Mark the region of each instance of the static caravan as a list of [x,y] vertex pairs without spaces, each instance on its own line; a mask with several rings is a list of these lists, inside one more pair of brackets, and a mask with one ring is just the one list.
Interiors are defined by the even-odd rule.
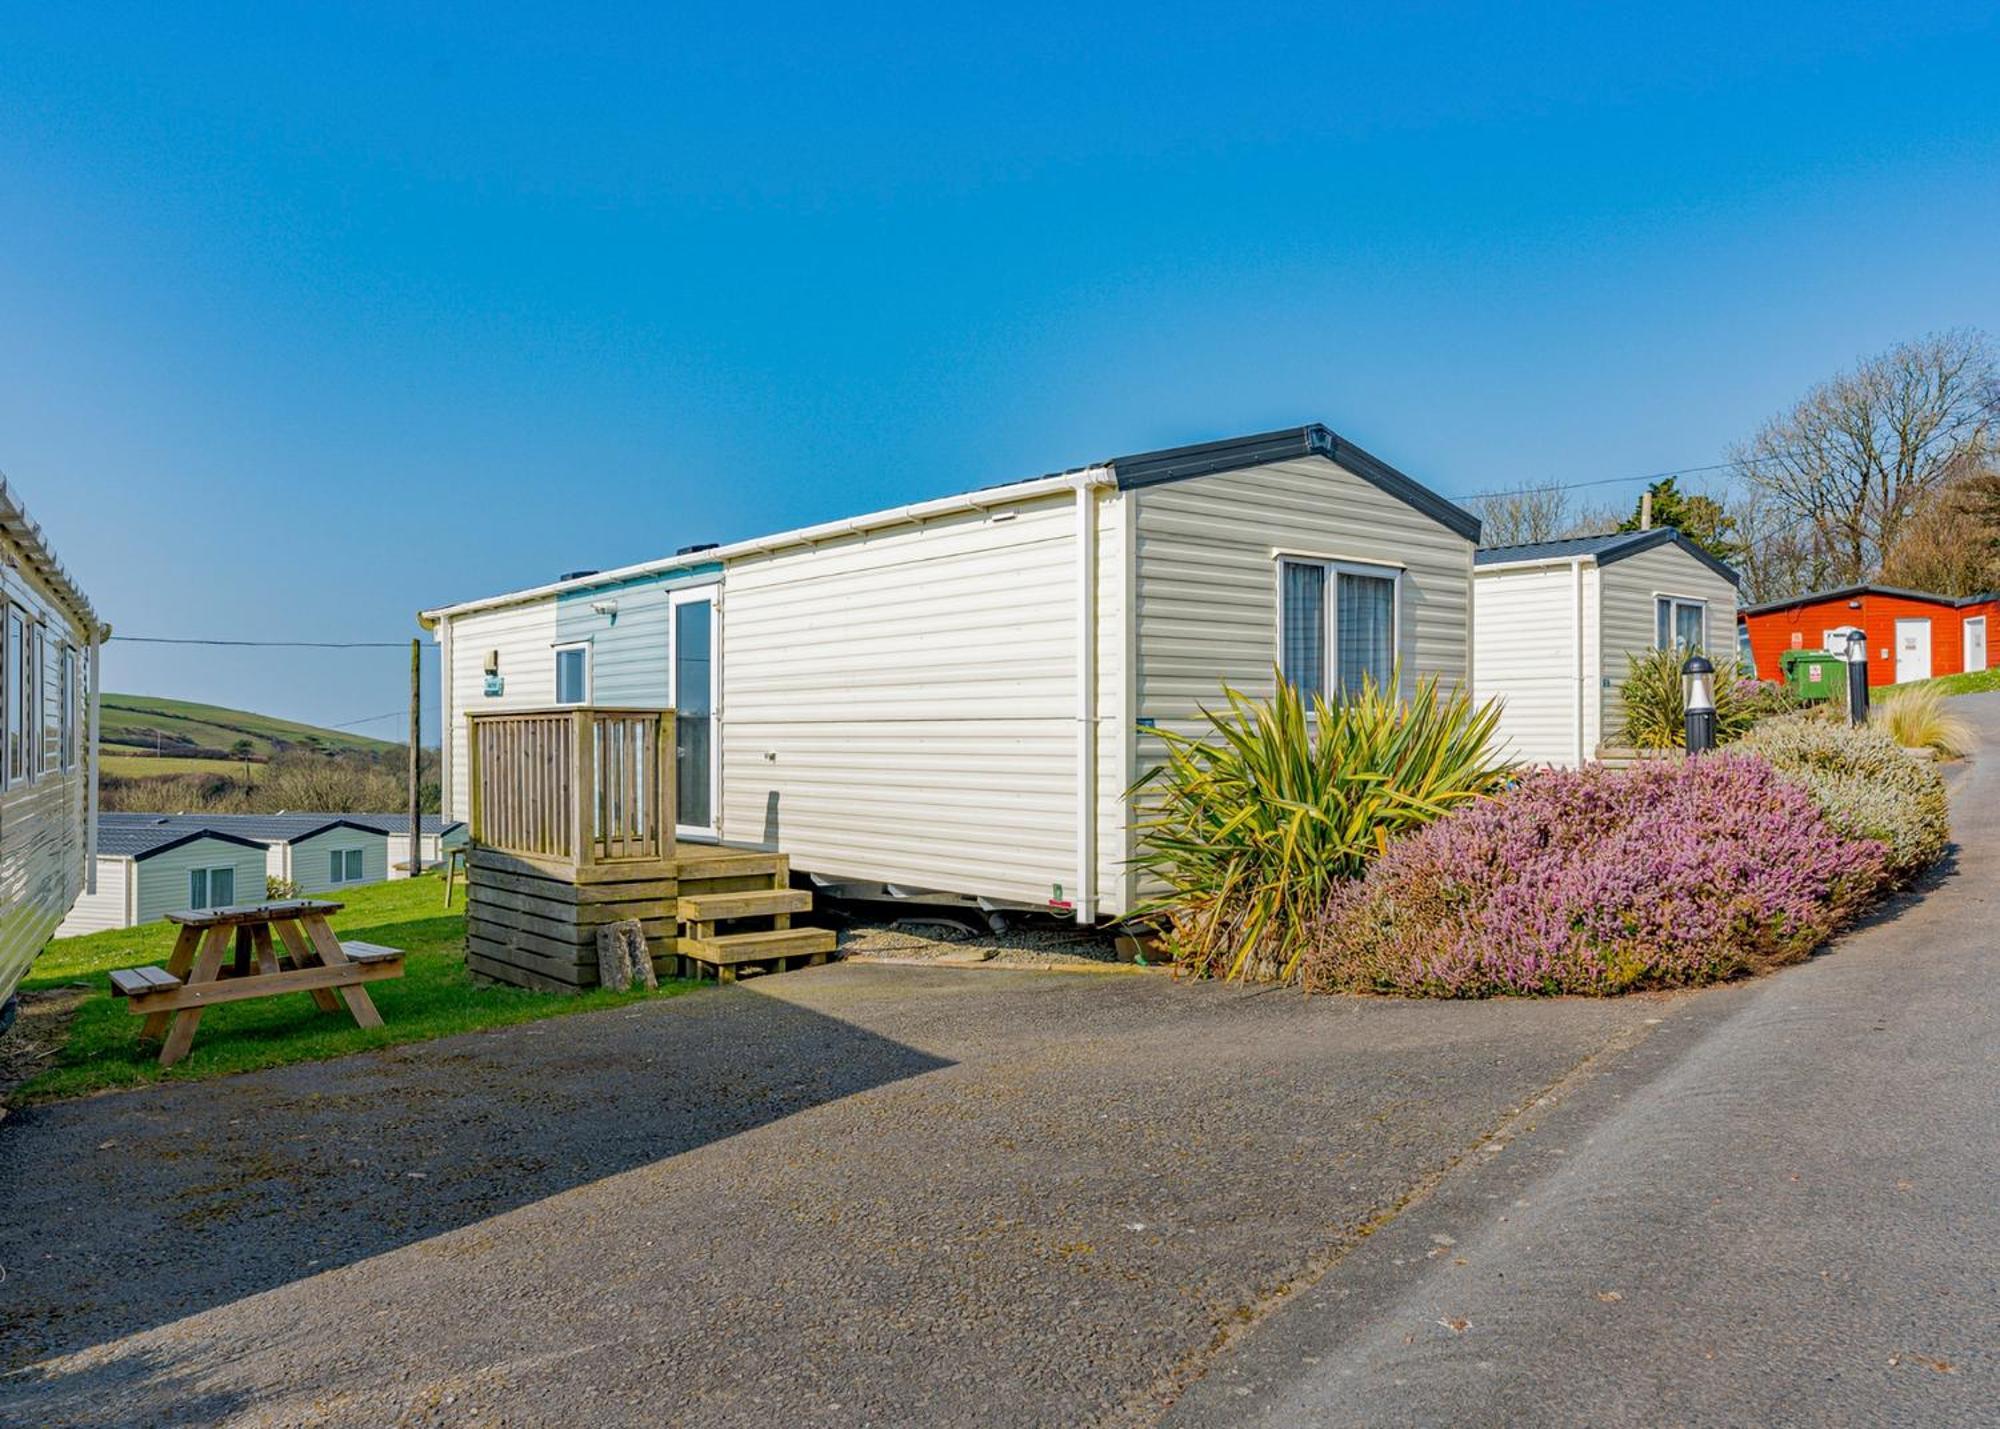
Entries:
[[[331,893],[348,886],[385,881],[388,876],[388,837],[377,816],[316,813],[243,814],[215,813],[158,814],[117,813],[102,816],[106,830],[139,827],[172,828],[187,832],[208,830],[246,841],[265,851],[264,876],[294,883],[302,892]],[[257,901],[265,895],[262,876],[253,885],[240,885],[239,895],[243,901]]]
[[1369,677],[1468,679],[1476,518],[1320,425],[1112,459],[1070,471],[717,547],[690,543],[696,532],[662,534],[675,556],[428,610],[419,615],[442,648],[446,814],[469,817],[468,732],[472,716],[578,707],[677,710],[673,765],[678,840],[786,853],[792,873],[838,893],[1062,911],[1084,921],[1118,916],[1135,905],[1134,837],[1125,791],[1158,753],[1151,729],[1197,730],[1199,706],[1220,704],[1223,685],[1268,695],[1278,667],[1301,686],[1336,692]]
[[62,566],[4,478],[0,478],[0,712],[0,950],[0,1019],[10,1017],[13,992],[38,953],[95,878],[96,746],[99,648],[110,633]]
[[1990,592],[1960,597],[1880,585],[1865,585],[1809,594],[1746,608],[1740,613],[1746,642],[1760,677],[1778,679],[1781,657],[1787,649],[1833,649],[1844,655],[1848,630],[1862,629],[1868,645],[1868,684],[1881,686],[1991,668],[1990,639],[2000,624],[2000,593]]
[[[420,852],[425,870],[440,867],[445,850],[464,845],[467,835],[466,824],[460,820],[448,820],[437,814],[423,814],[421,818]],[[408,814],[362,814],[352,816],[355,820],[383,829],[387,837],[386,854],[389,879],[399,879],[409,877],[409,860]]]
[[263,899],[266,849],[254,840],[205,828],[191,828],[164,815],[107,815],[98,833],[95,888],[80,897],[56,933],[65,937],[112,929],[129,928],[160,919],[169,912],[215,908]]
[[1672,528],[1663,528],[1478,550],[1475,567],[1473,687],[1478,698],[1502,700],[1499,734],[1510,756],[1534,765],[1579,766],[1605,746],[1619,744],[1624,712],[1620,689],[1630,656],[1671,645],[1701,649],[1722,664],[1733,658],[1739,577],[1733,569]]

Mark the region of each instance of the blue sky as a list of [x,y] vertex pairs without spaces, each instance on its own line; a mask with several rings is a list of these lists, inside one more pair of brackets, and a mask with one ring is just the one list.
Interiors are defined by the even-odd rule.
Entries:
[[[0,6],[0,461],[105,615],[125,634],[355,640],[408,638],[417,607],[1162,445],[1321,419],[1447,495],[1698,465],[1855,356],[1942,326],[2000,327],[2000,23],[1989,6],[1353,7],[924,7],[859,17],[828,7],[513,9]],[[113,645],[106,684],[342,723],[398,709],[407,658],[394,652],[187,651]]]

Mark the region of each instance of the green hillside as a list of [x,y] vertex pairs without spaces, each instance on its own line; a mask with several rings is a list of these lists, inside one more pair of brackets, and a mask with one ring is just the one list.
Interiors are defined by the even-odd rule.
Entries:
[[[399,747],[391,742],[233,709],[167,698],[106,692],[101,699],[102,749],[105,754],[151,755],[156,752],[184,758],[227,758],[239,740],[250,740],[255,758],[265,759],[289,749],[309,747],[380,754]],[[173,772],[162,760],[160,772]]]

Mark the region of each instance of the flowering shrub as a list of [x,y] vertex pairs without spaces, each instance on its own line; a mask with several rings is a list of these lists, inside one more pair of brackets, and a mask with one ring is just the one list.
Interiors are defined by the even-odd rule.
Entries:
[[1755,754],[1808,789],[1835,828],[1844,836],[1871,839],[1885,845],[1887,877],[1904,880],[1940,858],[1949,840],[1948,804],[1943,781],[1936,769],[1905,754],[1895,742],[1879,731],[1818,719],[1794,718],[1761,723],[1737,747]]
[[1639,988],[1697,985],[1804,958],[1881,883],[1885,857],[1879,843],[1838,833],[1805,790],[1760,760],[1727,753],[1692,761],[1661,761],[1620,773],[1601,767],[1530,774],[1509,795],[1462,809],[1395,843],[1362,877],[1334,891],[1301,970],[1310,988],[1451,997],[1555,993],[1610,994]]

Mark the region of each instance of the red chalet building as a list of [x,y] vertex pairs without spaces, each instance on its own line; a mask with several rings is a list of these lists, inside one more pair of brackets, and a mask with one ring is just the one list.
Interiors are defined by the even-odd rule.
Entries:
[[1871,687],[1989,668],[1989,633],[2000,627],[2000,591],[1959,598],[1880,585],[1863,585],[1742,608],[1739,615],[1749,654],[1761,679],[1780,678],[1780,657],[1788,648],[1823,649],[1834,632],[1858,627],[1866,634]]

